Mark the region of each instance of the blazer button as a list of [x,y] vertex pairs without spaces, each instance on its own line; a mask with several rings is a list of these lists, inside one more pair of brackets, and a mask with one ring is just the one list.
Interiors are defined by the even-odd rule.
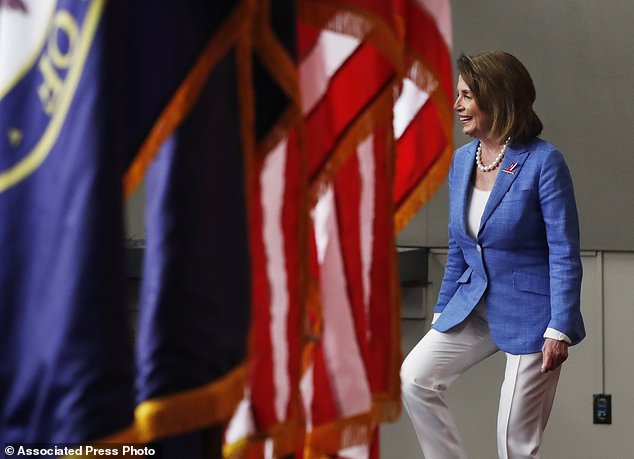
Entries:
[[476,249],[480,254],[482,251],[482,247],[478,244],[476,244]]

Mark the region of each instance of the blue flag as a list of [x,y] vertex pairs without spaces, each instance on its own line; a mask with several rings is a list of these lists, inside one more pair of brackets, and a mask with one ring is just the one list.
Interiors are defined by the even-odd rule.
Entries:
[[[153,439],[199,431],[161,443],[166,452],[175,444],[190,457],[208,457],[207,434],[202,431],[227,419],[242,395],[251,303],[249,246],[248,242],[245,151],[238,69],[237,42],[241,32],[248,33],[249,17],[240,14],[239,2],[193,2],[186,8],[174,9],[172,1],[153,2],[148,32],[132,42],[131,86],[140,88],[135,95],[141,102],[130,110],[136,124],[145,125],[152,101],[164,100],[160,116],[149,128],[139,156],[148,153],[154,159],[146,175],[146,245],[140,306],[137,348],[137,415],[142,436]],[[186,31],[175,36],[169,35],[161,42],[165,30],[169,28]],[[134,81],[146,74],[146,85]],[[220,437],[216,436],[215,448],[219,455]],[[130,11],[143,9],[137,5],[129,5]]]
[[[247,225],[247,178],[254,145],[270,132],[289,101],[254,55],[248,36],[254,32],[255,2],[191,0],[185,1],[121,2],[101,0],[0,0],[0,222],[0,438],[0,443],[74,444],[107,438],[130,427],[130,440],[160,442],[168,456],[212,457],[219,452],[220,431],[209,427],[226,420],[242,395],[251,303],[249,241]],[[146,219],[147,237],[138,327],[130,327],[125,274],[122,183],[131,175],[138,181],[145,174],[134,167],[148,158]],[[131,328],[138,329],[135,360]]]
[[0,25],[3,29],[0,45],[0,235],[0,417],[0,444],[15,442],[45,442],[74,443],[103,437],[133,424],[133,363],[125,292],[121,179],[125,165],[124,150],[118,146],[118,99],[109,92],[110,82],[117,78],[115,58],[106,47],[108,16],[105,0],[69,0],[51,1],[5,0],[0,3]]

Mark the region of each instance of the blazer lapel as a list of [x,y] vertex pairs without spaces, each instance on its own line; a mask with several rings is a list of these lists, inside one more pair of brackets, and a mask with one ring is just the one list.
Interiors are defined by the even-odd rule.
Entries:
[[459,223],[461,229],[467,237],[471,237],[468,231],[467,224],[466,209],[471,179],[475,165],[475,153],[478,143],[477,141],[474,141],[466,153],[466,159],[462,166],[462,172],[459,176],[460,180],[457,184],[456,196],[460,197],[457,210],[458,211]]
[[522,166],[527,156],[528,151],[522,148],[516,149],[509,145],[506,152],[492,190],[483,213],[480,224],[479,233],[481,233],[487,221],[493,212],[495,210],[517,176],[521,171]]

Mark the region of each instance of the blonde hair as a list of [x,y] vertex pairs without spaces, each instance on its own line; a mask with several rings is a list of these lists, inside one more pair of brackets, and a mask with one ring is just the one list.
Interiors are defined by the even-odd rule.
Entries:
[[533,104],[536,98],[536,93],[531,76],[523,64],[514,56],[505,52],[496,51],[482,53],[472,57],[461,54],[457,61],[458,72],[471,91],[480,110],[492,117],[491,135],[500,141],[510,138],[512,142],[523,144],[540,134],[543,128],[543,124],[533,109]]

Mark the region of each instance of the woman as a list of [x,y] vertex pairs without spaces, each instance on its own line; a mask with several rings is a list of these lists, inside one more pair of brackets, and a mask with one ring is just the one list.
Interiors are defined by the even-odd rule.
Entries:
[[586,335],[580,311],[581,264],[580,260],[578,219],[570,175],[561,153],[538,137],[543,126],[532,107],[536,96],[532,80],[526,68],[512,55],[502,52],[489,52],[472,57],[461,55],[457,61],[459,77],[454,108],[464,133],[475,139],[456,151],[449,174],[450,200],[449,247],[447,262],[431,329],[406,357],[401,370],[404,403],[427,459],[466,458],[455,424],[444,400],[444,392],[464,371],[499,350],[506,353],[506,369],[500,397],[497,428],[499,458],[538,458],[543,432],[550,413],[562,363],[568,357],[568,346],[578,343]]

